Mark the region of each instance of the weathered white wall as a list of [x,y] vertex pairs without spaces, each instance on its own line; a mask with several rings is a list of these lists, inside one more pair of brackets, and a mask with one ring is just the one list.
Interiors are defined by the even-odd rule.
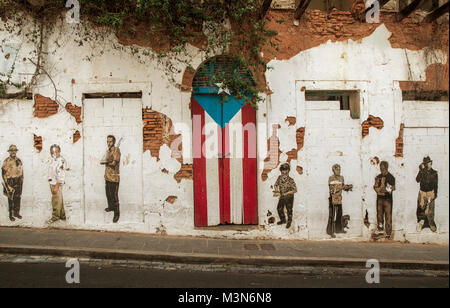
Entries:
[[[448,188],[448,153],[448,149],[448,142],[445,138],[445,130],[448,126],[448,102],[430,102],[435,108],[421,108],[429,110],[421,116],[421,126],[440,127],[429,131],[433,134],[442,133],[442,137],[429,137],[439,149],[429,147],[424,143],[418,152],[417,145],[409,145],[411,130],[405,129],[405,138],[404,158],[394,158],[395,148],[401,123],[407,124],[412,112],[403,102],[398,80],[424,80],[427,65],[447,62],[446,55],[434,50],[434,57],[425,57],[424,51],[412,51],[392,48],[388,40],[391,34],[384,25],[380,25],[374,33],[360,42],[349,41],[334,43],[330,42],[303,52],[287,61],[273,61],[268,64],[275,69],[266,73],[271,92],[269,123],[283,123],[287,116],[297,115],[297,128],[302,127],[306,128],[305,145],[296,164],[304,168],[304,175],[295,175],[300,185],[294,208],[300,230],[304,230],[302,238],[326,238],[326,229],[328,209],[326,181],[331,174],[331,165],[341,162],[343,175],[347,182],[355,185],[353,192],[344,193],[344,214],[350,214],[351,218],[349,234],[337,236],[344,238],[369,238],[376,223],[376,194],[372,188],[375,176],[379,173],[379,166],[372,163],[375,157],[389,162],[391,172],[397,179],[397,189],[394,193],[394,207],[393,224],[395,239],[422,242],[448,242],[448,212]],[[438,208],[436,215],[439,226],[438,234],[426,235],[427,231],[417,234],[415,230],[416,202],[410,200],[417,197],[418,187],[410,173],[416,172],[424,153],[437,157],[435,166],[441,175]],[[361,97],[360,105],[361,115],[360,120],[344,119],[333,110],[319,117],[317,112],[308,110],[305,100],[304,90],[359,90]],[[279,135],[283,135],[280,148],[284,153],[295,147],[295,130],[282,125]],[[368,136],[361,138],[361,125],[370,115],[381,118],[384,122],[384,128],[380,130],[371,127]],[[363,226],[362,222],[366,209],[369,214],[370,230]],[[274,199],[267,193],[262,195],[263,203],[275,203]],[[273,184],[277,177],[270,173],[268,183],[260,183],[266,187]],[[347,140],[339,136],[339,132],[343,133]],[[283,109],[275,107],[282,105]]]
[[[340,163],[346,182],[354,184],[354,192],[344,193],[344,214],[351,214],[350,232],[339,237],[348,240],[364,240],[370,237],[370,230],[363,226],[363,215],[367,209],[373,227],[376,215],[373,181],[380,168],[370,162],[375,157],[390,162],[390,169],[398,181],[394,209],[395,239],[423,242],[448,242],[448,140],[448,122],[442,120],[440,126],[421,124],[436,147],[417,151],[416,128],[408,128],[408,115],[415,110],[402,102],[398,80],[423,80],[428,64],[446,62],[446,55],[436,51],[433,62],[426,62],[423,51],[411,51],[391,48],[388,39],[391,33],[381,24],[374,33],[358,42],[350,41],[324,44],[303,52],[289,60],[269,62],[274,69],[265,74],[272,93],[260,107],[257,114],[259,163],[258,184],[260,226],[249,231],[213,230],[195,230],[194,223],[193,184],[191,180],[176,181],[173,176],[181,167],[180,162],[171,157],[171,149],[163,144],[158,160],[147,151],[140,158],[138,153],[132,153],[139,145],[124,145],[126,154],[122,156],[122,177],[130,161],[142,166],[142,188],[134,191],[125,178],[121,184],[121,203],[125,205],[127,196],[141,191],[143,203],[133,205],[138,212],[130,215],[122,205],[123,217],[118,224],[111,224],[112,217],[100,212],[106,205],[102,168],[98,167],[92,177],[85,171],[87,154],[92,161],[100,160],[105,149],[106,135],[115,130],[113,122],[110,129],[89,127],[89,116],[80,124],[61,107],[58,114],[45,119],[33,118],[33,101],[2,101],[0,105],[0,159],[7,158],[7,147],[14,142],[20,149],[18,156],[24,161],[25,179],[22,207],[23,220],[12,223],[7,218],[7,198],[0,198],[0,226],[46,227],[51,214],[50,195],[46,177],[49,158],[48,147],[54,143],[60,144],[70,167],[64,192],[65,205],[68,216],[68,223],[57,223],[54,227],[119,231],[244,238],[329,239],[325,231],[328,217],[327,182],[333,163]],[[186,64],[182,61],[163,59],[143,48],[121,46],[114,35],[105,30],[67,24],[60,22],[45,40],[45,65],[58,89],[58,101],[84,107],[82,112],[88,112],[90,102],[82,101],[82,94],[88,92],[144,92],[139,104],[164,114],[183,127],[183,149],[191,143],[190,93],[182,92],[170,78],[180,84]],[[305,146],[299,153],[297,161],[291,161],[291,175],[296,181],[299,191],[295,197],[293,228],[289,229],[268,223],[268,211],[276,216],[277,199],[272,196],[272,187],[279,173],[278,169],[270,172],[266,181],[261,178],[268,138],[272,133],[272,124],[281,125],[278,134],[282,162],[287,160],[286,152],[296,148],[296,128],[306,127]],[[437,211],[438,234],[415,234],[415,203],[412,197],[417,195],[417,185],[410,180],[424,152],[432,156],[441,179]],[[361,94],[361,119],[355,120],[340,111],[310,110],[305,100],[303,86],[308,90],[358,90]],[[1,46],[16,46],[17,53],[15,69],[11,80],[28,82],[35,68],[30,62],[20,60],[29,57],[35,60],[34,45],[25,37],[26,29],[20,34],[7,32],[2,24],[0,34],[4,41]],[[368,136],[361,138],[361,124],[370,114],[384,120],[383,130],[371,128]],[[406,124],[404,158],[394,158],[395,144],[401,122]],[[179,58],[189,60],[195,68],[206,59],[204,53],[189,45],[187,52]],[[48,78],[40,76],[35,92],[54,99],[54,88]],[[141,115],[136,107],[124,115],[119,111],[121,117],[128,116],[135,130],[131,135],[140,138]],[[429,114],[430,121],[448,111],[448,102],[433,102],[440,110]],[[42,136],[44,148],[39,154],[33,147],[33,134]],[[1,55],[0,66],[4,72],[11,64]],[[81,139],[73,145],[73,134],[77,129],[82,133]],[[287,116],[298,118],[295,126],[288,126]],[[95,184],[95,189],[86,194],[87,182]],[[178,196],[173,205],[165,201],[168,196]],[[100,119],[103,111],[96,109],[93,114]],[[166,74],[168,64],[172,64],[173,74]],[[296,165],[304,169],[303,175],[296,173]],[[193,163],[186,156],[183,163]],[[116,134],[128,134],[119,130]]]

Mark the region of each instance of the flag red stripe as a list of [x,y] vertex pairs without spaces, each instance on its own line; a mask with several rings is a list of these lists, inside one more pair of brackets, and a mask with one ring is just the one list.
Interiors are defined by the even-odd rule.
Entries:
[[[241,110],[242,113],[243,137],[244,156],[243,161],[243,198],[244,224],[258,225],[258,210],[257,206],[258,202],[257,189],[257,170],[256,147],[256,111],[247,103]],[[250,125],[246,125],[250,123]]]
[[[206,170],[206,160],[202,152],[202,147],[205,142],[205,135],[202,133],[205,125],[205,117],[204,110],[196,100],[192,97],[191,104],[193,120],[193,169],[194,191],[194,206],[195,226],[200,227],[204,227],[208,226],[207,203]],[[200,117],[202,121],[195,121],[196,117]]]

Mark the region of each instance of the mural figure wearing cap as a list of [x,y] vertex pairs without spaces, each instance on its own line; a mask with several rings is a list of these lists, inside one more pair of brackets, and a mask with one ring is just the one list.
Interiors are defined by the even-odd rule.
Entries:
[[420,188],[418,198],[417,207],[418,231],[420,231],[424,228],[428,227],[434,232],[438,231],[434,220],[435,214],[435,199],[437,198],[438,190],[438,174],[436,170],[432,169],[432,162],[431,158],[427,156],[423,160],[419,167],[419,171],[416,180],[420,184]]
[[274,196],[279,198],[277,209],[280,219],[280,221],[276,224],[281,225],[286,223],[286,219],[284,211],[285,207],[286,209],[288,218],[286,228],[290,228],[291,224],[292,224],[293,208],[294,195],[297,191],[296,183],[289,175],[290,169],[290,165],[287,163],[281,165],[280,170],[281,174],[278,178],[274,186]]
[[22,217],[20,214],[21,198],[24,178],[23,171],[23,165],[21,160],[16,156],[18,151],[17,147],[15,145],[11,145],[8,150],[10,156],[4,160],[2,168],[2,178],[3,182],[4,194],[8,197],[8,201],[9,217],[11,221],[15,221],[15,218],[22,219]]

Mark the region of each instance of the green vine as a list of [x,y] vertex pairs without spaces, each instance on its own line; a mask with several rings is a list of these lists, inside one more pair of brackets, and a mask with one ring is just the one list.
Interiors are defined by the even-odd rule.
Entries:
[[[262,74],[267,68],[261,56],[262,50],[269,38],[278,33],[266,28],[268,22],[261,14],[262,7],[264,0],[118,0],[114,1],[106,0],[78,0],[81,8],[80,15],[83,21],[87,20],[96,24],[108,27],[120,35],[132,38],[137,35],[139,30],[144,32],[150,42],[156,38],[165,41],[168,48],[164,50],[160,50],[158,58],[166,58],[169,53],[182,54],[185,50],[186,44],[202,40],[206,43],[202,48],[208,57],[219,54],[226,54],[237,60],[240,66],[247,67],[254,75]],[[234,95],[245,100],[255,106],[262,100],[260,94],[266,90],[262,86],[241,78],[236,74],[218,74],[213,75],[214,80],[233,92]],[[56,12],[66,12],[65,0],[46,0],[44,6],[36,7],[31,6],[28,0],[0,0],[0,14],[12,13],[17,9],[32,11],[36,19],[57,16]],[[145,25],[144,31],[138,25]],[[188,60],[187,66],[191,65]]]

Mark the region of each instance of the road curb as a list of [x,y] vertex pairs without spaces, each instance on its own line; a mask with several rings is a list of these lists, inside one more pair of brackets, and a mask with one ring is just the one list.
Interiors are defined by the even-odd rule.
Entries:
[[[101,259],[124,260],[135,261],[162,262],[188,264],[235,265],[255,266],[257,267],[261,266],[292,267],[296,266],[323,267],[366,268],[367,259],[355,258],[316,258],[294,257],[276,257],[252,256],[242,257],[206,254],[179,253],[167,252],[158,252],[123,250],[115,249],[115,250],[79,247],[33,246],[17,246],[0,244],[0,253],[7,254],[30,255],[46,255],[58,257],[67,257]],[[440,261],[404,260],[379,259],[381,268],[386,269],[409,270],[420,270],[449,271],[449,263]]]

